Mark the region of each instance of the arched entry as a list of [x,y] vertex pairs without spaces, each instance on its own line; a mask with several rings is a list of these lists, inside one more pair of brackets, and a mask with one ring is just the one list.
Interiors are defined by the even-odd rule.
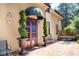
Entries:
[[38,25],[37,20],[36,20],[29,18],[27,20],[27,28],[29,41],[30,42],[30,46],[34,47],[35,46],[37,45],[38,41]]
[[27,21],[26,25],[27,23],[27,28],[29,41],[29,46],[27,47],[33,47],[37,45],[38,45],[38,20],[42,20],[43,18],[43,14],[41,10],[41,9],[34,7],[30,7],[25,10],[27,17]]

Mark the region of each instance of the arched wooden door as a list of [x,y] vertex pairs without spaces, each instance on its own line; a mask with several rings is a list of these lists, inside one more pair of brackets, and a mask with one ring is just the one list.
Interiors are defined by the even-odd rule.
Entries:
[[27,47],[32,47],[36,46],[38,42],[37,43],[38,35],[38,30],[37,32],[38,28],[37,20],[32,19],[28,18],[27,21],[27,26],[28,36],[29,40],[27,45],[29,46]]

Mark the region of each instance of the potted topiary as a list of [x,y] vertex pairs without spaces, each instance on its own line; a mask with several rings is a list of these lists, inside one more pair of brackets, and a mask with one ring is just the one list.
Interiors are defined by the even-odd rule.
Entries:
[[19,41],[19,45],[21,48],[20,54],[21,52],[21,54],[25,54],[26,52],[25,53],[26,42],[27,38],[28,40],[27,36],[26,23],[27,19],[26,21],[26,16],[25,11],[21,10],[19,13],[20,17],[19,23],[20,27],[19,26],[18,31],[20,35]]
[[44,33],[43,39],[44,45],[42,46],[46,46],[46,38],[48,34],[47,33],[47,29],[46,18],[44,18],[43,27],[43,35]]

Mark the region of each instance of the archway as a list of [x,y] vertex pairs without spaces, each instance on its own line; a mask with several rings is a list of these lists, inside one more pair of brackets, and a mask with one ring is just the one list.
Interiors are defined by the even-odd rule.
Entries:
[[26,22],[27,26],[27,30],[28,34],[29,41],[28,39],[29,43],[28,48],[30,44],[30,47],[33,47],[38,45],[38,20],[42,20],[44,18],[43,15],[44,17],[42,10],[39,8],[34,7],[30,7],[26,9],[25,10],[27,17],[27,24]]

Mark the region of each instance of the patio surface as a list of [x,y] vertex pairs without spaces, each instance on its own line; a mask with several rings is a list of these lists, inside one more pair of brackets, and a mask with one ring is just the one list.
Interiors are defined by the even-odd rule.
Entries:
[[77,43],[69,41],[59,41],[55,43],[47,46],[43,48],[37,49],[30,52],[28,52],[30,53],[25,56],[75,56],[79,55],[79,45]]

